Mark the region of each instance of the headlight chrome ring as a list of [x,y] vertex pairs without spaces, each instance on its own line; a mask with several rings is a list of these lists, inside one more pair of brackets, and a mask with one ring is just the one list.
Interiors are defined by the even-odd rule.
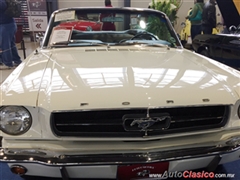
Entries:
[[7,134],[12,135],[21,135],[27,132],[30,128],[32,124],[32,117],[29,111],[25,108],[21,106],[5,106],[0,109],[0,130]]

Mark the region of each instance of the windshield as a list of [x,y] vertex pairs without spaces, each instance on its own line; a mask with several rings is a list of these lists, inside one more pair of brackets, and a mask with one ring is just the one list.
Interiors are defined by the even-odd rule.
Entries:
[[161,12],[148,9],[142,10],[138,9],[124,8],[77,8],[75,9],[67,9],[58,11],[54,13],[50,21],[43,44],[44,47],[55,47],[78,46],[91,46],[106,45],[110,46],[123,45],[140,44],[145,45],[164,46],[173,47],[171,48],[182,47],[171,24],[167,17]]

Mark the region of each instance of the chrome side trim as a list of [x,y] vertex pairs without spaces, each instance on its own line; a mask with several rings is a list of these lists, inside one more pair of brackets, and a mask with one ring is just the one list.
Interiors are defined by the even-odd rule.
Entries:
[[53,166],[71,166],[94,165],[116,165],[146,163],[152,163],[165,161],[169,161],[202,157],[211,156],[221,155],[231,153],[235,151],[240,150],[240,136],[230,138],[221,144],[203,147],[187,148],[168,150],[163,151],[159,150],[150,152],[136,153],[129,153],[95,154],[80,154],[78,155],[62,154],[59,152],[55,152],[43,150],[31,149],[1,149],[0,157],[0,161],[10,163],[36,163],[44,165]]

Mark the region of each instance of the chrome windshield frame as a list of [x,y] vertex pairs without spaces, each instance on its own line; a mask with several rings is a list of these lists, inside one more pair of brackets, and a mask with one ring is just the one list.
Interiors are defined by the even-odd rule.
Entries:
[[169,28],[169,30],[171,34],[176,40],[177,49],[182,49],[183,47],[175,30],[174,29],[172,24],[167,16],[163,12],[151,9],[145,8],[131,8],[127,7],[119,8],[112,8],[92,7],[86,7],[82,8],[79,7],[75,8],[66,8],[54,11],[51,16],[46,31],[45,35],[42,42],[41,48],[46,49],[46,48],[50,48],[49,46],[49,42],[54,24],[56,14],[60,13],[61,12],[74,10],[83,12],[84,13],[90,12],[93,13],[99,13],[99,11],[106,11],[112,13],[120,13],[125,14],[123,13],[129,14],[134,13],[132,14],[143,13],[147,13],[156,14],[157,16],[161,16],[165,18],[167,21],[166,25],[167,24]]

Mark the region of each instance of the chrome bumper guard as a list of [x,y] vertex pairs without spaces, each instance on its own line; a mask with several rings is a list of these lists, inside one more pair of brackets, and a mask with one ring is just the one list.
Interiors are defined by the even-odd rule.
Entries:
[[240,150],[240,136],[236,137],[232,137],[223,143],[213,146],[198,147],[192,148],[187,148],[177,149],[165,151],[158,151],[139,153],[124,153],[102,154],[71,155],[67,154],[59,154],[59,152],[55,152],[43,150],[35,149],[8,149],[0,148],[0,161],[10,163],[35,163],[52,166],[73,166],[96,165],[115,165],[134,164],[153,163],[158,162],[178,160],[194,158],[210,156],[222,156],[220,155],[231,153],[235,151]]

